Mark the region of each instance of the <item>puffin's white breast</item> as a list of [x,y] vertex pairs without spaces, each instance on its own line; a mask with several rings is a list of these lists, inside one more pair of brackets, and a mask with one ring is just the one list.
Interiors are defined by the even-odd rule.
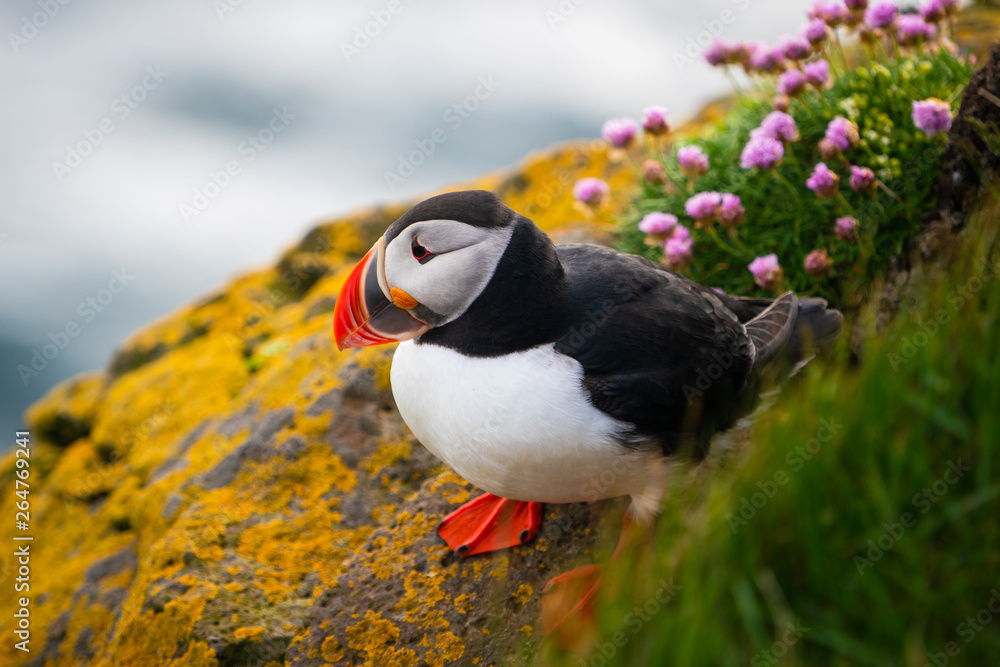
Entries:
[[647,482],[649,453],[627,449],[614,437],[624,431],[626,425],[592,406],[582,384],[583,368],[576,360],[556,352],[551,344],[496,358],[471,358],[444,347],[407,341],[398,346],[391,369],[392,390],[401,415],[417,439],[464,478],[490,493],[513,499],[547,502],[575,502],[642,492]]

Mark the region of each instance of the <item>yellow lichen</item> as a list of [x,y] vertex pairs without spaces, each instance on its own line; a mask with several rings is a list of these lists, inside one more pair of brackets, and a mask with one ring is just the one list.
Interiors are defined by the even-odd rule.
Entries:
[[522,607],[530,601],[534,593],[532,586],[528,584],[521,584],[516,592],[512,596],[521,602]]
[[449,630],[438,634],[435,640],[434,650],[426,656],[426,662],[431,667],[442,667],[446,664],[460,659],[464,653],[465,647],[461,639]]
[[509,558],[505,553],[497,559],[495,568],[490,573],[490,577],[498,579],[507,579],[509,567]]
[[[176,599],[166,603],[162,612],[158,614],[146,610],[134,623],[129,623],[116,634],[116,641],[111,650],[107,664],[126,665],[149,664],[151,659],[165,664],[187,664],[183,662],[169,663],[170,659],[188,640],[190,630],[203,613],[205,604],[217,594],[217,588],[209,583],[201,583]],[[189,652],[201,659],[208,657],[207,646],[200,648],[189,647]]]
[[469,594],[462,594],[455,597],[453,603],[458,612],[462,614],[467,614],[470,610],[470,606],[469,604],[470,598]]
[[360,467],[365,470],[371,475],[375,475],[383,469],[409,457],[413,448],[409,440],[404,439],[396,442],[380,442],[375,452],[367,457],[360,463]]
[[386,505],[381,505],[372,510],[371,517],[376,524],[383,526],[389,526],[395,520],[396,506],[392,504],[384,504]]
[[400,629],[392,622],[382,617],[381,613],[368,610],[362,620],[356,624],[347,627],[345,631],[348,641],[348,647],[365,652],[365,667],[383,667],[387,665],[396,665],[400,667],[412,667],[418,663],[417,655],[413,650],[395,647],[400,637]]
[[343,659],[344,655],[344,649],[334,635],[330,635],[321,643],[320,651],[324,659],[330,663],[335,663]]
[[[210,648],[206,642],[194,641],[189,644],[188,649],[182,656],[168,663],[169,667],[217,667],[218,663],[214,649]],[[129,664],[127,663],[117,663],[120,664]]]
[[248,639],[251,641],[258,642],[262,641],[265,630],[264,626],[255,626],[251,627],[242,627],[235,630],[234,635],[237,640],[243,640]]

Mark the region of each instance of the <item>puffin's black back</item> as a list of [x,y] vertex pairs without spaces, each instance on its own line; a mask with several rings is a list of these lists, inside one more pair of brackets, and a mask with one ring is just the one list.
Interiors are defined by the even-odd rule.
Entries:
[[556,248],[567,278],[566,300],[577,317],[568,331],[556,341],[555,350],[576,359],[585,369],[583,383],[595,407],[633,426],[638,440],[655,440],[669,456],[682,448],[698,459],[707,453],[710,435],[731,425],[747,403],[743,400],[753,365],[754,348],[736,313],[716,293],[661,266],[638,257],[597,246],[569,245]]

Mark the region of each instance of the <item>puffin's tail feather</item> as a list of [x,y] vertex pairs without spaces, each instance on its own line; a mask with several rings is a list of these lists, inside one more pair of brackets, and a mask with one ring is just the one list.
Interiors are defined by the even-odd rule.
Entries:
[[744,325],[757,350],[755,367],[761,369],[773,362],[775,358],[784,353],[788,361],[794,365],[793,374],[806,361],[812,357],[815,350],[821,348],[834,340],[842,328],[843,316],[839,311],[829,308],[825,299],[814,297],[796,298],[791,291],[770,302],[763,299],[747,299],[741,304],[754,309],[768,304]]
[[809,346],[817,349],[826,345],[834,340],[841,330],[843,323],[843,316],[838,310],[829,308],[825,299],[814,297],[799,298],[798,322],[795,335],[792,342],[796,358],[805,353],[804,347]]
[[787,292],[775,300],[766,308],[745,324],[747,333],[753,342],[756,350],[754,366],[760,368],[770,364],[779,353],[784,349],[795,332],[795,326],[799,309],[797,296],[792,292]]

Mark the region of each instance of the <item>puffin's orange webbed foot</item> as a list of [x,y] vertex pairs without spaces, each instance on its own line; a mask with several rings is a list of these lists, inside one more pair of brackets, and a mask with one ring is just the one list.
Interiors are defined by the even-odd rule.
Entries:
[[[603,565],[593,564],[576,568],[551,579],[542,592],[542,616],[544,633],[561,649],[581,653],[590,649],[596,637],[595,604],[602,583]],[[611,557],[612,562],[619,558],[628,545],[642,539],[645,532],[634,520],[631,511],[625,514],[623,529],[617,546]]]
[[542,612],[543,628],[546,636],[550,637],[560,649],[578,652],[584,651],[591,645],[596,634],[595,628],[594,611],[596,596],[601,584],[602,566],[594,564],[579,567],[551,579],[542,592]]
[[466,503],[447,516],[438,527],[438,533],[456,553],[463,557],[525,544],[535,536],[541,524],[542,503],[515,501],[487,493]]

